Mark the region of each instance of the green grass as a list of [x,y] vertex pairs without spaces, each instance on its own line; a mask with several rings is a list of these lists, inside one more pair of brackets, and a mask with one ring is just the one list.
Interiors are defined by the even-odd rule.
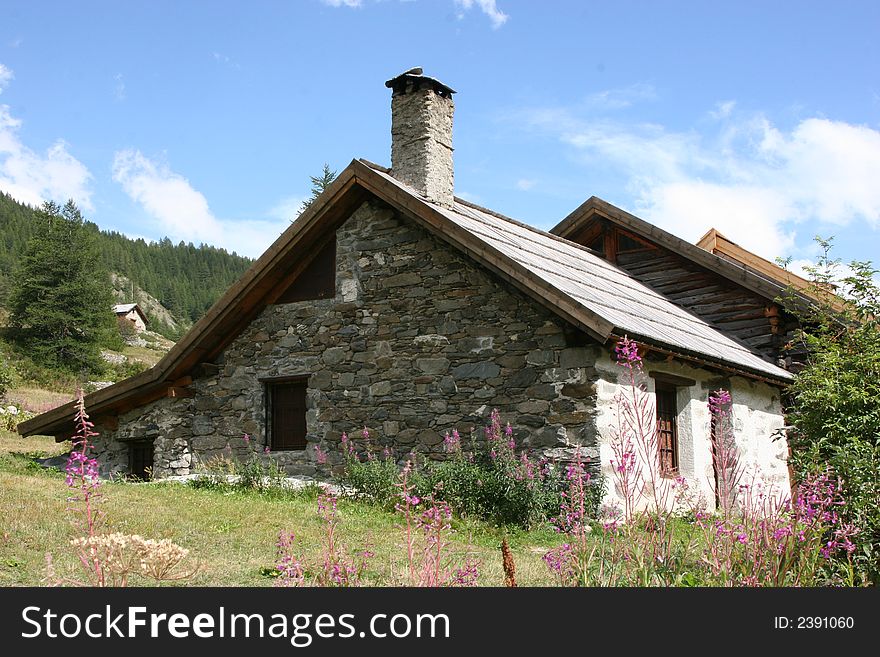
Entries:
[[[109,482],[103,485],[101,507],[106,515],[106,530],[170,539],[190,550],[191,557],[200,565],[199,572],[188,584],[202,586],[268,586],[273,581],[260,570],[274,565],[276,536],[283,529],[295,531],[301,552],[310,560],[318,559],[323,525],[317,515],[314,492],[284,497],[195,488],[178,484]],[[46,471],[32,462],[33,456],[57,454],[67,450],[48,437],[23,438],[0,431],[0,585],[41,585],[47,553],[51,553],[59,574],[75,575],[78,567],[66,543],[77,535],[67,517],[67,490],[62,473]],[[366,579],[370,585],[389,585],[402,582],[405,565],[399,517],[364,503],[342,499],[339,503],[341,540],[354,552],[367,547],[377,555],[370,562]],[[469,552],[481,562],[480,584],[498,586],[504,584],[499,545],[504,531],[476,522],[456,521],[453,551],[461,555]],[[517,565],[517,576],[520,586],[553,584],[540,556],[560,539],[550,530],[527,532],[513,530],[506,533]]]
[[70,401],[74,398],[74,394],[72,390],[65,392],[54,391],[32,386],[20,386],[7,392],[6,398],[11,402],[19,404],[23,408],[32,412],[45,412]]

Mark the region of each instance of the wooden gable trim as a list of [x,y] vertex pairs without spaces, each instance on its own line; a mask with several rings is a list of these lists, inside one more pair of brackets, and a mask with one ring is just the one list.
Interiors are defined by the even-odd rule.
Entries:
[[[588,224],[597,218],[601,218],[629,231],[635,235],[654,244],[670,250],[704,268],[720,275],[728,280],[773,302],[785,292],[785,286],[746,267],[709,252],[631,214],[597,197],[593,196],[572,212],[556,226],[549,231],[553,234],[571,240]],[[804,305],[810,305],[810,299],[802,298]]]
[[751,269],[759,274],[777,282],[782,286],[793,288],[800,293],[817,301],[828,303],[835,311],[842,312],[846,306],[831,290],[824,294],[815,288],[814,284],[802,277],[781,267],[770,261],[749,251],[728,239],[714,228],[712,228],[697,242],[697,246],[713,254]]
[[[167,396],[168,383],[186,375],[201,363],[210,362],[253,318],[262,308],[261,302],[270,291],[276,290],[279,282],[288,273],[278,265],[301,248],[307,252],[323,229],[335,228],[343,219],[346,211],[351,211],[367,197],[356,186],[355,177],[351,167],[347,167],[318,199],[279,237],[160,361],[151,368],[135,376],[87,395],[84,402],[91,413],[114,411],[119,414]],[[20,435],[44,434],[60,436],[65,433],[75,410],[73,401],[18,425]]]

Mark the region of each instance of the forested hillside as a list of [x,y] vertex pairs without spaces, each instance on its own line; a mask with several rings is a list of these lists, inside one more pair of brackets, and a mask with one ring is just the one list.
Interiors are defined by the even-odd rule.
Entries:
[[[87,221],[87,227],[96,233],[106,269],[124,276],[136,286],[157,299],[172,315],[180,326],[175,329],[153,316],[151,328],[172,338],[179,338],[179,332],[198,319],[252,263],[250,259],[215,247],[182,243],[174,244],[166,237],[157,243],[139,239],[133,240],[115,231],[102,231],[93,223]],[[25,251],[28,240],[32,237],[35,224],[33,220],[34,209],[18,202],[7,194],[0,192],[0,307],[5,305],[9,291],[9,277]]]

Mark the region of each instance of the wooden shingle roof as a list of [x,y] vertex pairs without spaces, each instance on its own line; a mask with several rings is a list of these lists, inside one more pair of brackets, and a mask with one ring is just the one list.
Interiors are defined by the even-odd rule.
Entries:
[[[697,356],[710,362],[722,363],[750,372],[785,381],[791,379],[791,374],[764,359],[747,346],[721,332],[696,315],[689,312],[637,280],[626,272],[583,247],[545,232],[457,199],[452,209],[434,207],[446,218],[492,248],[503,257],[520,265],[536,279],[549,285],[592,316],[593,329],[604,339],[622,335],[682,354]],[[414,193],[386,172],[378,171],[389,183]]]

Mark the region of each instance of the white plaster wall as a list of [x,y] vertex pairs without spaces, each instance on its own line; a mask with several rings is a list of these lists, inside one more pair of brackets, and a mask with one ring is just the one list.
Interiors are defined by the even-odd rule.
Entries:
[[135,327],[136,331],[141,332],[146,331],[146,325],[141,317],[135,310],[132,310],[124,316],[126,320],[131,321]]
[[[675,360],[660,362],[645,361],[643,381],[646,385],[653,416],[655,380],[648,375],[652,372],[660,372],[695,380],[695,386],[677,388],[679,473],[687,482],[691,499],[701,499],[708,509],[715,507],[715,481],[711,449],[711,419],[708,407],[708,393],[721,387],[730,390],[733,401],[732,415],[735,439],[749,480],[760,481],[765,489],[788,493],[787,444],[784,438],[772,440],[775,431],[785,425],[778,388],[740,377],[724,377],[714,372]],[[600,378],[597,384],[597,423],[601,468],[607,483],[606,504],[623,508],[623,496],[616,486],[612,462],[614,455],[611,444],[618,431],[618,412],[617,395],[627,387],[626,371],[606,353],[597,362],[596,367]],[[666,496],[670,505],[674,502],[673,479],[659,480],[667,487]],[[652,504],[651,489],[642,490],[641,509]]]
[[785,425],[779,390],[765,384],[740,377],[732,377],[731,384],[733,429],[744,472],[743,483],[763,490],[764,495],[778,500],[790,496],[791,484],[787,462],[788,454],[788,444],[781,430]]

